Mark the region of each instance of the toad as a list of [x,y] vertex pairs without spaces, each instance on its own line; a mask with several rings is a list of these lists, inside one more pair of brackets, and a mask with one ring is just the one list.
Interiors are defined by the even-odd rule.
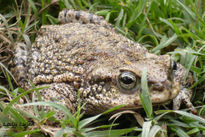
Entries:
[[117,32],[112,25],[107,22],[100,16],[83,11],[65,10],[59,13],[59,25],[50,25],[42,26],[35,41],[30,47],[22,43],[15,44],[14,56],[11,62],[10,67],[18,83],[18,85],[25,89],[31,88],[30,81],[37,86],[49,86],[49,88],[40,90],[43,101],[56,101],[66,105],[71,109],[77,107],[77,94],[79,90],[82,102],[87,104],[83,107],[86,114],[96,114],[118,105],[125,104],[124,109],[136,109],[142,107],[139,96],[141,88],[141,78],[143,70],[147,69],[147,78],[149,91],[149,95],[153,105],[165,103],[174,99],[174,109],[179,109],[180,105],[182,101],[186,103],[188,107],[194,110],[194,108],[190,101],[192,92],[188,88],[193,83],[193,79],[190,73],[185,81],[186,69],[181,65],[173,61],[169,55],[157,55],[149,53],[147,49]]

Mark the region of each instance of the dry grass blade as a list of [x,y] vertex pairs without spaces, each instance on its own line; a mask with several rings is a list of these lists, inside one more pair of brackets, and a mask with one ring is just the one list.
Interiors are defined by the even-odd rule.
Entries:
[[[4,46],[3,47],[3,43],[0,43],[0,62],[4,62],[8,61],[11,56],[10,54],[6,54],[6,53],[10,53],[8,51],[8,48]],[[1,36],[0,35],[0,37],[1,37]]]
[[[1,18],[7,30],[9,29],[9,27],[8,22],[2,14],[0,14],[0,20]],[[11,41],[13,42],[14,40],[11,33],[9,32],[11,31],[7,31],[8,33],[8,35]]]
[[43,11],[52,5],[57,3],[58,2],[60,1],[58,0],[52,0],[51,3],[47,4],[45,7],[40,10],[38,14],[40,15]]
[[[162,129],[167,132],[167,124],[165,123],[164,122],[161,126]],[[165,133],[163,132],[161,132],[161,137],[166,137]]]
[[109,120],[111,120],[115,118],[116,119],[117,119],[123,114],[132,114],[135,118],[140,126],[142,127],[142,126],[144,122],[144,120],[142,116],[138,113],[134,111],[128,110],[124,110],[126,111],[123,111],[116,113],[109,118]]
[[41,125],[40,127],[41,131],[43,131],[46,135],[48,134],[51,136],[49,137],[54,137],[55,133],[61,129],[62,128],[58,128],[51,126],[45,125]]
[[[1,70],[2,70],[6,69],[4,70],[7,71],[9,75],[13,78],[14,82],[18,83],[17,82],[16,79],[14,77],[10,71],[9,71],[5,65],[0,62],[0,66]],[[3,71],[3,72],[4,72],[5,71]]]
[[0,34],[0,39],[1,39],[9,44],[11,44],[11,41],[5,36],[1,33]]

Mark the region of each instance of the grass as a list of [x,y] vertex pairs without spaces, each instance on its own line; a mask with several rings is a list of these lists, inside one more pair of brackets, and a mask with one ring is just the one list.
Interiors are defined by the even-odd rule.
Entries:
[[[205,136],[205,124],[204,120],[205,116],[205,56],[205,2],[201,0],[112,0],[24,0],[20,1],[16,0],[9,0],[7,1],[0,1],[0,59],[1,63],[0,80],[0,104],[1,116],[0,120],[1,124],[0,135],[23,136],[32,134],[38,136],[47,133],[54,135],[52,130],[57,131],[55,136],[59,136],[65,134],[79,136],[141,136],[145,137],[150,136],[171,136],[175,135],[183,137],[190,136]],[[152,108],[149,100],[146,95],[142,95],[142,102],[144,98],[144,107],[146,115],[136,113],[131,111],[125,112],[134,116],[125,116],[120,113],[115,117],[115,120],[111,121],[103,120],[102,114],[86,118],[82,117],[81,109],[80,105],[76,114],[72,115],[65,107],[57,104],[51,103],[46,104],[42,102],[27,104],[25,105],[32,105],[34,110],[34,114],[30,114],[25,112],[21,112],[12,105],[15,103],[21,102],[22,98],[27,98],[27,93],[40,90],[36,88],[26,91],[20,88],[16,88],[12,86],[11,79],[3,66],[6,65],[10,58],[13,44],[17,41],[24,41],[29,46],[35,39],[37,30],[43,25],[48,24],[54,24],[58,23],[57,18],[58,12],[65,8],[73,8],[77,10],[88,10],[99,15],[104,16],[106,20],[113,24],[118,31],[130,39],[140,43],[144,46],[151,52],[158,55],[165,54],[170,54],[175,61],[179,62],[194,74],[195,83],[191,87],[194,91],[194,93],[192,101],[198,110],[198,115],[193,115],[185,109],[176,111],[172,110],[165,110],[161,108],[156,111]],[[35,105],[47,105],[63,111],[67,115],[66,119],[60,121],[62,127],[50,129],[44,126],[44,123],[49,120],[53,120],[54,111],[46,112],[38,112]],[[17,125],[15,129],[1,126],[7,122],[14,123],[27,123],[25,126]],[[34,126],[29,126],[26,116],[35,121]],[[142,83],[145,87],[144,89],[146,92],[146,72]],[[103,121],[109,124],[101,124],[100,126],[98,121]],[[120,119],[119,116],[126,117]],[[127,125],[123,123],[129,121]]]

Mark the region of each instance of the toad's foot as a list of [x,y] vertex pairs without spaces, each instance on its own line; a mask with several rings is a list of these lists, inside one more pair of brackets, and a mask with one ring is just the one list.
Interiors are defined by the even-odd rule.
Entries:
[[174,99],[173,100],[173,108],[174,110],[178,110],[180,108],[181,102],[185,102],[183,103],[190,109],[193,114],[197,114],[197,111],[193,105],[190,100],[192,95],[192,91],[189,89],[185,88],[181,88],[181,90],[178,96]]

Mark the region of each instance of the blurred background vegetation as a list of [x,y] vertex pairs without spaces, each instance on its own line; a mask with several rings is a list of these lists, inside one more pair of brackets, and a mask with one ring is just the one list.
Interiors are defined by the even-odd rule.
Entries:
[[[139,122],[139,118],[129,117],[125,116],[125,120],[119,120],[119,124],[115,130],[111,130],[114,126],[112,121],[110,125],[99,127],[107,130],[103,132],[82,128],[81,130],[77,125],[70,128],[64,125],[58,133],[61,134],[71,134],[77,136],[98,136],[103,135],[118,136],[122,135],[133,136],[155,136],[153,135],[162,136],[195,136],[199,137],[205,136],[205,124],[204,120],[205,116],[205,63],[205,0],[0,0],[0,63],[1,68],[0,73],[0,87],[1,99],[9,95],[10,101],[14,99],[18,100],[18,94],[14,94],[20,88],[12,86],[11,78],[8,75],[6,67],[8,62],[12,55],[12,49],[15,42],[24,42],[28,45],[34,42],[37,32],[42,25],[53,24],[58,24],[57,16],[59,12],[65,8],[79,10],[85,10],[98,15],[103,16],[106,20],[114,25],[117,31],[132,40],[138,42],[147,48],[151,52],[158,55],[165,54],[170,54],[175,61],[179,62],[194,74],[195,83],[191,87],[194,91],[192,101],[198,110],[198,117],[184,111],[177,111],[173,114],[168,113],[171,111],[160,111],[151,118],[145,119],[144,127],[136,126]],[[38,133],[40,130],[46,133],[41,126],[36,126],[36,128],[18,128],[15,136],[22,136],[33,133]],[[25,119],[19,115],[16,119],[11,116],[15,114],[18,115],[16,110],[11,105],[10,111],[2,113],[5,117],[11,115],[10,120],[17,121]],[[73,116],[77,123],[81,121],[80,116]],[[42,121],[49,117],[43,116],[38,125],[43,125]],[[5,105],[2,101],[0,105],[1,110],[5,109]],[[126,126],[121,126],[125,121],[129,121]],[[9,130],[10,135],[14,135],[13,130]],[[0,132],[0,135],[8,134],[5,132]],[[88,119],[87,124],[94,121]],[[94,120],[98,117],[90,117]],[[1,126],[1,130],[5,127]],[[141,114],[146,118],[146,115]]]

